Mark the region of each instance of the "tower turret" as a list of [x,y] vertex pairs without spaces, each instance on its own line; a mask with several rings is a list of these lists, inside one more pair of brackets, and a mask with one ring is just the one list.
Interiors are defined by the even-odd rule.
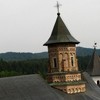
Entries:
[[70,94],[74,93],[83,92],[86,90],[84,81],[82,81],[81,74],[78,69],[78,65],[76,55],[76,44],[77,44],[80,42],[76,40],[70,33],[60,16],[60,14],[58,11],[57,15],[57,19],[56,21],[51,35],[47,42],[43,45],[48,46],[49,59],[48,74],[47,79],[51,86],[55,88],[59,89],[67,93],[71,93]]

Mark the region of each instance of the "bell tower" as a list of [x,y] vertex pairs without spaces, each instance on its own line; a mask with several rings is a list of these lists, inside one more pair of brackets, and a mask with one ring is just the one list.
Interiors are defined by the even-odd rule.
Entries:
[[[86,91],[86,87],[85,83],[82,78],[81,73],[78,69],[78,64],[76,56],[76,44],[80,43],[70,34],[70,33],[60,16],[60,15],[59,11],[57,14],[57,18],[51,35],[47,42],[43,45],[48,46],[49,61],[48,72],[47,79],[49,84],[53,87],[61,90],[69,94],[84,92]],[[57,7],[59,7],[59,5],[57,2]]]

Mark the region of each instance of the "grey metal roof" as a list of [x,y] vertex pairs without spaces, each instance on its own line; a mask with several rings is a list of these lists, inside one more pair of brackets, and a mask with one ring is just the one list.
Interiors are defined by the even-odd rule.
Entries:
[[59,43],[72,43],[77,44],[80,42],[76,40],[70,33],[63,21],[60,16],[60,15],[59,13],[55,23],[52,33],[50,37],[46,43],[43,45],[47,45]]
[[87,67],[87,72],[92,76],[100,76],[100,59],[96,52],[96,48],[95,47],[91,58],[89,63]]
[[89,75],[85,72],[82,74],[85,81],[86,81],[86,85],[87,91],[83,93],[71,94],[67,94],[59,90],[51,88],[46,82],[46,81],[41,78],[38,74],[30,75],[19,76],[6,78],[0,78],[0,100],[100,100],[100,89],[94,82]]

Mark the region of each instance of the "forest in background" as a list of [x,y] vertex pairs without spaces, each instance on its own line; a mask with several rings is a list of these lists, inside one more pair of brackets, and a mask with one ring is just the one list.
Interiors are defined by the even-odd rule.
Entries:
[[[7,53],[1,53],[0,56],[0,77],[4,77],[13,76],[22,75],[33,74],[37,73],[41,75],[41,76],[45,78],[47,73],[48,65],[48,54],[47,52],[39,53],[34,53],[36,54],[30,53],[17,53],[9,52]],[[85,71],[88,64],[90,60],[91,56],[93,52],[93,49],[78,47],[77,50],[77,54],[79,70],[81,71]],[[98,55],[100,52],[100,50],[97,50]]]
[[[39,74],[44,78],[46,77],[48,66],[48,58],[42,58],[40,59],[33,59],[29,60],[17,61],[6,61],[2,59],[0,61],[0,77],[4,77],[13,76],[22,75],[35,74]],[[83,57],[78,57],[79,70],[81,71],[85,71],[90,59],[90,56],[85,56]]]

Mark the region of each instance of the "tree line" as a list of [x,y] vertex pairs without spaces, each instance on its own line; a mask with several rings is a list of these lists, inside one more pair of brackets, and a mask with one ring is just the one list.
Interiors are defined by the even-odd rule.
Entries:
[[2,59],[0,61],[0,77],[6,77],[11,76],[22,75],[33,74],[38,73],[42,75],[44,76],[42,77],[44,77],[47,71],[48,62],[47,64],[48,60],[49,59],[34,59],[30,60],[18,61],[6,61]]
[[[26,60],[20,61],[6,61],[2,59],[0,61],[0,77],[6,77],[11,76],[22,75],[33,74],[37,73],[41,75],[45,78],[47,73],[48,65],[48,58],[43,59],[43,58],[39,59]],[[82,56],[78,57],[79,70],[81,71],[85,71],[90,59],[90,56],[80,57]]]

